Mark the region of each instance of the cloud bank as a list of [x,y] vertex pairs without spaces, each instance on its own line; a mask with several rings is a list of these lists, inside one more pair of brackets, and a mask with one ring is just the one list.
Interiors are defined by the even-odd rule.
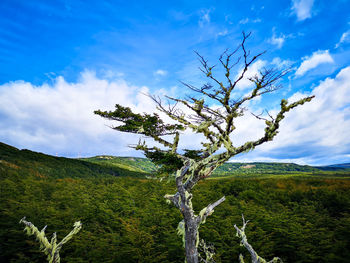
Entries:
[[[10,82],[0,86],[0,141],[22,148],[26,148],[54,155],[73,157],[106,154],[126,156],[142,156],[126,146],[138,142],[139,136],[116,132],[105,125],[112,125],[107,121],[93,114],[95,109],[112,110],[116,103],[131,107],[138,112],[154,112],[154,105],[150,99],[142,94],[148,92],[147,87],[136,87],[123,80],[107,80],[99,78],[93,72],[85,71],[77,82],[69,83],[59,76],[52,84],[44,84],[40,86],[35,86],[30,83],[21,81]],[[233,161],[290,161],[298,163],[319,164],[329,164],[339,162],[348,162],[350,157],[350,142],[348,138],[350,127],[350,67],[342,69],[334,78],[327,78],[310,92],[317,97],[312,101],[288,113],[280,128],[280,132],[273,142],[257,147],[253,152],[235,157]],[[264,122],[258,120],[248,113],[236,121],[237,130],[233,136],[236,145],[259,138],[263,134]],[[186,132],[181,143],[181,147],[198,147],[201,140],[200,136]],[[309,94],[296,93],[288,99],[292,101]],[[270,113],[274,112],[273,108]]]
[[107,122],[100,117],[93,114],[94,110],[100,109],[105,110],[112,110],[117,103],[132,107],[139,111],[146,110],[151,110],[148,98],[140,94],[140,91],[148,92],[146,87],[135,87],[122,80],[112,81],[97,78],[93,72],[85,71],[76,83],[69,83],[59,76],[52,85],[46,84],[35,86],[28,82],[18,81],[8,83],[0,86],[0,115],[2,120],[0,124],[0,140],[21,148],[26,148],[51,154],[74,157],[108,153],[115,154],[129,155],[131,150],[127,146],[125,134],[119,134],[106,127]]
[[[248,161],[260,161],[262,160],[294,162],[302,164],[313,164],[317,165],[344,162],[349,162],[350,156],[350,143],[349,139],[350,123],[350,67],[346,67],[340,71],[334,79],[328,78],[323,81],[309,93],[316,96],[312,101],[301,106],[286,114],[286,117],[281,124],[280,131],[276,138],[271,142],[258,147],[252,152],[247,155],[240,156],[235,160]],[[246,120],[242,120],[243,128],[258,130],[264,126],[263,123],[258,124],[254,118],[249,116]],[[291,102],[306,96],[310,94],[296,93],[288,99]],[[259,138],[262,134],[257,133],[251,134],[251,138]],[[239,131],[238,137],[244,137],[243,129]]]

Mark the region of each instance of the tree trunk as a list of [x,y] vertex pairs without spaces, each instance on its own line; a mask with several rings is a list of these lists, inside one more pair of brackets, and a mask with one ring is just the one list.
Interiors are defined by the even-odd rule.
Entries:
[[198,263],[198,254],[197,243],[198,227],[196,223],[194,217],[193,219],[185,221],[185,242],[186,258],[186,262],[189,263]]

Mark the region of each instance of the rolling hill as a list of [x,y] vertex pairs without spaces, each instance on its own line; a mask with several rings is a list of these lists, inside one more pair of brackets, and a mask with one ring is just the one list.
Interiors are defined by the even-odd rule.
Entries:
[[332,171],[336,170],[340,170],[349,169],[350,171],[350,163],[345,163],[341,164],[335,164],[326,166],[322,166],[316,167],[319,169],[328,171],[332,170]]
[[21,150],[3,143],[0,143],[0,171],[10,172],[23,175],[33,175],[46,177],[63,178],[69,177],[70,178],[99,177],[121,176],[144,177],[148,173],[142,170],[128,169],[126,165],[117,166],[105,163],[98,164],[81,160],[61,157],[56,157],[28,150]]
[[[58,178],[64,178],[68,177],[75,178],[91,177],[118,176],[145,177],[155,172],[158,168],[148,158],[126,157],[119,157],[103,155],[87,158],[75,159],[52,156],[28,150],[21,150],[0,142],[0,170],[7,170],[20,171],[21,174],[37,174],[37,176],[50,176]],[[266,163],[262,162],[248,163],[227,162],[215,170],[212,177],[243,176],[252,176],[282,174],[321,174],[324,172],[335,172],[348,175],[350,174],[349,164],[342,164],[320,167],[316,167],[291,163]]]
[[[212,177],[241,176],[261,175],[286,174],[304,173],[307,174],[318,174],[324,171],[332,171],[342,173],[350,173],[350,168],[345,165],[336,165],[319,167],[306,165],[300,165],[292,163],[277,163],[257,162],[249,163],[227,162],[215,170]],[[121,168],[136,172],[150,173],[150,174],[157,170],[157,168],[151,161],[146,158],[126,157],[104,156],[99,156],[80,159],[88,162]]]

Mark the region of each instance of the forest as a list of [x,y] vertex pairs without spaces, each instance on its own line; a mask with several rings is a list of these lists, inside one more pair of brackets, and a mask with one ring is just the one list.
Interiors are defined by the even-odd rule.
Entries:
[[[46,262],[45,255],[39,251],[38,244],[34,237],[27,237],[18,221],[24,216],[40,229],[48,225],[46,232],[48,237],[56,231],[59,241],[70,231],[74,222],[80,220],[83,225],[82,230],[61,250],[61,262],[183,262],[184,254],[181,238],[176,234],[176,228],[181,216],[175,207],[166,204],[163,195],[174,190],[174,186],[170,182],[150,179],[147,173],[131,169],[133,158],[125,158],[124,169],[119,166],[106,163],[97,164],[96,157],[95,162],[49,156],[25,150],[20,150],[4,144],[0,144],[0,199],[1,204],[0,221],[0,262]],[[225,195],[226,199],[200,229],[200,236],[215,246],[215,262],[237,262],[240,253],[249,258],[247,251],[239,245],[240,239],[235,235],[234,224],[241,225],[241,214],[250,221],[247,226],[246,233],[250,242],[263,258],[278,256],[285,262],[347,262],[350,255],[350,175],[348,168],[334,171],[309,171],[316,168],[309,167],[304,171],[247,174],[240,176],[236,174],[214,177],[199,183],[198,187],[194,189],[194,209],[198,211],[204,205]],[[149,162],[140,158],[139,162]],[[123,157],[118,162],[122,164]]]

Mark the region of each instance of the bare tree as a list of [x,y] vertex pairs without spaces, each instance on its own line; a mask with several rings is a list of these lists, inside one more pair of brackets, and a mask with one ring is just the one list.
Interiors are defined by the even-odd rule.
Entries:
[[[200,242],[198,229],[214,211],[216,207],[224,201],[225,196],[203,208],[198,214],[192,208],[192,189],[200,181],[210,176],[214,170],[235,155],[252,150],[257,146],[272,140],[277,135],[280,124],[287,112],[296,107],[312,100],[313,96],[304,98],[292,103],[282,98],[279,112],[274,116],[267,113],[267,117],[260,115],[255,115],[259,120],[264,120],[266,125],[263,136],[256,140],[247,142],[235,148],[230,136],[235,130],[235,119],[244,115],[246,111],[245,107],[248,102],[255,98],[274,91],[280,87],[278,81],[288,73],[289,69],[281,70],[270,68],[264,68],[258,75],[248,78],[254,86],[247,95],[240,97],[235,97],[233,92],[240,82],[246,78],[246,74],[251,65],[266,52],[252,56],[246,49],[246,41],[250,34],[243,33],[243,38],[239,46],[232,52],[225,51],[219,58],[219,64],[225,72],[223,82],[212,73],[215,66],[211,66],[205,58],[197,53],[201,65],[200,69],[211,82],[199,87],[183,83],[194,95],[190,95],[185,98],[177,98],[166,96],[169,103],[165,105],[159,96],[150,96],[156,105],[158,110],[172,119],[175,124],[166,124],[156,112],[152,115],[145,113],[141,114],[133,113],[130,108],[117,105],[115,111],[104,111],[98,110],[94,112],[107,119],[122,122],[112,128],[118,131],[140,134],[152,138],[162,146],[160,147],[150,147],[142,140],[134,147],[144,152],[147,157],[154,161],[176,170],[175,177],[177,192],[173,194],[168,194],[164,197],[176,206],[181,212],[183,219],[179,224],[178,231],[183,237],[187,263],[197,263],[200,258],[204,260],[204,257],[199,257],[198,246],[206,243]],[[178,145],[182,131],[188,129],[205,136],[201,150],[184,150],[178,149]],[[237,65],[243,65],[243,68],[238,75],[233,74],[233,68]],[[187,108],[192,114],[187,114],[176,106],[180,104]],[[220,107],[212,107],[213,103]],[[206,257],[210,261],[212,257]]]

